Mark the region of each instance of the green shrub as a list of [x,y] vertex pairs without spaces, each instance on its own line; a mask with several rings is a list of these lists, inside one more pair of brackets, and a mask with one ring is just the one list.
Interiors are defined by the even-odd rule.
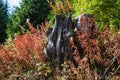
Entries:
[[82,14],[86,13],[87,14],[92,14],[94,15],[97,22],[97,26],[102,30],[104,29],[104,25],[107,25],[111,28],[117,31],[118,31],[119,28],[120,30],[120,23],[119,25],[120,21],[120,15],[119,17],[120,11],[120,1],[118,0],[69,0],[72,1],[72,7],[73,11],[74,15],[73,13],[73,18],[74,18],[79,15]]

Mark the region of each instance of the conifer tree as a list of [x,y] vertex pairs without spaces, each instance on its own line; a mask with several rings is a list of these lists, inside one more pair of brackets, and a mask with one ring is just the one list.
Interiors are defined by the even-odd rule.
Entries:
[[48,4],[46,0],[22,0],[20,4],[20,7],[16,7],[16,10],[15,11],[10,18],[10,20],[7,27],[7,33],[8,37],[14,37],[14,35],[15,33],[20,34],[21,32],[20,27],[19,29],[18,25],[21,25],[25,28],[27,28],[26,23],[26,19],[29,18],[30,18],[30,21],[33,25],[34,26],[36,27],[39,23],[40,25],[42,21],[43,23],[44,21],[47,17],[49,13],[50,9]]
[[0,0],[0,43],[3,43],[5,40],[6,36],[6,32],[5,29],[6,31],[7,21],[7,16],[8,18],[7,11],[7,0],[5,4],[4,3],[2,0]]

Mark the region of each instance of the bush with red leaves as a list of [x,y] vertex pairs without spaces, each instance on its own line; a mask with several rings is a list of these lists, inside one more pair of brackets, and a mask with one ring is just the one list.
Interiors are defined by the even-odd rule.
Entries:
[[[96,28],[94,19],[92,18],[94,17],[88,17],[82,16],[81,21],[81,23],[80,30],[77,30],[75,33],[75,34],[71,40],[70,39],[71,48],[73,51],[73,56],[71,62],[70,60],[71,69],[77,76],[76,75],[76,79],[83,80],[93,80],[106,79],[110,79],[114,76],[120,72],[119,70],[120,68],[120,36],[118,34],[112,33],[111,32],[113,31],[108,31],[108,29],[107,28],[104,32],[100,33],[99,32]],[[83,76],[79,77],[77,77],[81,75]],[[87,23],[87,27],[86,25]]]
[[15,36],[15,38],[8,42],[8,49],[4,49],[6,48],[4,46],[0,46],[0,75],[1,75],[0,77],[4,77],[12,74],[21,74],[28,71],[32,71],[33,69],[33,71],[38,69],[38,67],[36,67],[37,62],[38,64],[41,63],[41,64],[44,63],[46,58],[44,57],[43,52],[44,47],[46,39],[44,35],[44,32],[46,27],[42,25],[42,27],[41,31],[38,30],[33,27],[29,21],[28,23],[29,28],[30,26],[29,32],[27,32],[19,36]]

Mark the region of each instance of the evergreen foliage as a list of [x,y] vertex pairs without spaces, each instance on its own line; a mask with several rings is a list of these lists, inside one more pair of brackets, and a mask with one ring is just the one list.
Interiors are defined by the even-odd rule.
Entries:
[[18,25],[22,25],[24,28],[28,28],[26,26],[26,19],[29,18],[30,18],[31,21],[34,26],[36,26],[42,22],[46,19],[49,13],[50,9],[48,6],[47,1],[45,0],[22,0],[21,5],[20,3],[20,7],[16,7],[16,10],[15,11],[10,18],[10,20],[7,27],[7,33],[8,37],[14,37],[14,35],[15,33],[20,34],[21,32],[20,27],[19,29]]
[[5,41],[6,35],[6,31],[5,31],[7,24],[7,16],[8,18],[7,11],[7,2],[4,4],[2,0],[0,0],[0,43],[3,43]]

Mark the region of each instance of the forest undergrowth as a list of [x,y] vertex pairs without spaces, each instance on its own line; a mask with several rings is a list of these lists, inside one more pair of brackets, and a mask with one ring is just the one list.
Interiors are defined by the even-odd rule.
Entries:
[[49,22],[46,21],[44,24],[40,25],[41,29],[41,30],[36,29],[32,26],[30,22],[28,22],[28,25],[29,29],[25,31],[22,35],[18,36],[17,35],[12,39],[8,41],[8,46],[7,48],[3,45],[0,46],[0,79],[21,80],[70,80],[110,80],[119,80],[120,78],[120,36],[119,34],[114,32],[108,28],[106,27],[104,31],[100,32],[95,25],[92,27],[90,27],[86,33],[84,30],[85,27],[81,27],[81,31],[74,31],[75,35],[70,40],[71,50],[73,51],[73,55],[71,60],[66,60],[63,65],[62,63],[63,69],[60,73],[61,73],[61,77],[56,73],[58,73],[57,68],[55,70],[53,75],[50,67],[50,63],[44,55],[43,50],[47,41],[45,35],[45,30],[50,26]]

